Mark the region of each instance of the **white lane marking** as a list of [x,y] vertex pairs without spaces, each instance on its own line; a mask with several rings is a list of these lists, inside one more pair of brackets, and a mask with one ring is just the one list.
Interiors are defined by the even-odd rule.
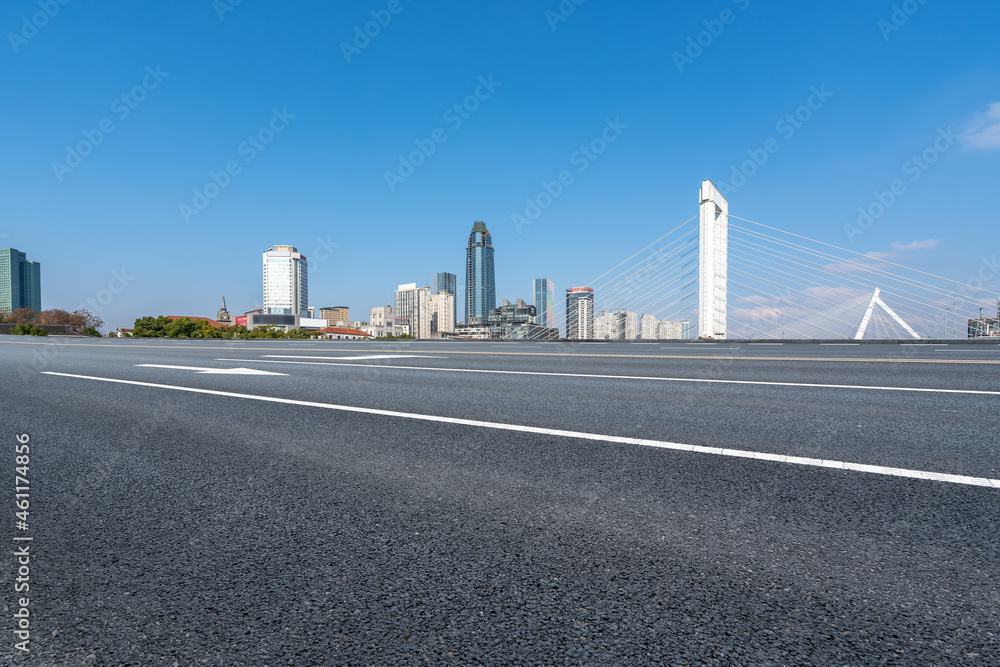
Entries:
[[397,369],[465,373],[501,374],[622,380],[649,380],[656,381],[777,386],[840,389],[852,389],[933,393],[984,395],[1000,395],[1000,391],[922,388],[858,385],[848,385],[762,381],[730,380],[695,378],[681,378],[650,376],[628,376],[597,374],[584,374],[526,371],[430,367],[339,363],[253,359],[238,359],[220,358],[216,361],[255,363],[268,363],[356,367],[380,369]]
[[858,346],[861,344],[859,343],[820,343],[821,346]]
[[222,374],[245,375],[261,375],[286,376],[287,374],[283,373],[263,371],[258,369],[244,368],[212,368],[151,364],[137,364],[136,367],[143,367],[194,371],[201,374]]
[[316,359],[341,360],[368,360],[391,359],[416,358],[448,358],[443,356],[412,355],[404,354],[389,354],[375,355],[353,356],[340,357],[326,356],[292,355],[286,355],[268,354],[261,357],[270,358]]
[[998,349],[937,349],[933,351],[940,352],[961,352],[959,353],[972,352],[995,353],[999,351]]
[[475,427],[622,444],[636,445],[671,450],[784,463],[804,466],[829,468],[968,485],[1000,488],[1000,479],[994,479],[862,464],[832,460],[815,459],[743,450],[718,448],[664,441],[510,424],[334,404],[258,395],[110,378],[53,372],[41,372],[48,375],[181,391],[348,412]]
[[782,343],[748,343],[748,345],[755,346],[779,346],[784,344]]

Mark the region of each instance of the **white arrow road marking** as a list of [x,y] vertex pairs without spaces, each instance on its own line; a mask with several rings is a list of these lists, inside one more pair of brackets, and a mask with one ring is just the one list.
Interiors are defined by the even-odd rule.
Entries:
[[443,357],[432,357],[424,355],[412,355],[400,354],[396,355],[388,354],[380,355],[351,356],[343,357],[319,356],[291,355],[262,355],[263,357],[276,358],[309,359],[346,360],[368,360],[391,359],[416,358],[445,358]]
[[166,369],[185,370],[195,371],[202,374],[222,374],[245,375],[288,375],[283,373],[263,371],[258,369],[244,368],[210,368],[169,365],[149,364],[138,364],[138,367],[162,368]]

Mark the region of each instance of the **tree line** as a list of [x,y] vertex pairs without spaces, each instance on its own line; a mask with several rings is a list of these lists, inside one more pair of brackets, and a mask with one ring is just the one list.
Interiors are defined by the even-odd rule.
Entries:
[[0,322],[15,325],[10,332],[16,335],[47,335],[42,327],[48,325],[68,325],[82,333],[94,336],[101,336],[99,329],[104,324],[102,319],[88,310],[83,309],[70,312],[60,309],[43,310],[39,312],[29,308],[18,308],[8,312],[0,312]]
[[217,327],[204,320],[193,320],[187,317],[173,319],[163,316],[147,316],[136,319],[131,333],[132,337],[202,338],[245,339],[275,338],[282,339],[307,339],[312,337],[313,333],[301,328],[287,332],[278,327],[266,326],[250,329],[245,326],[225,326]]

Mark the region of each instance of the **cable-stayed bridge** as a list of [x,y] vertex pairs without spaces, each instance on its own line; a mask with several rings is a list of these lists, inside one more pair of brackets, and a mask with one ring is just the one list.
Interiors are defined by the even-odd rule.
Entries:
[[688,320],[692,337],[719,339],[935,339],[968,338],[971,331],[984,335],[1000,333],[993,318],[1000,319],[998,294],[975,275],[964,282],[898,264],[894,253],[861,253],[783,230],[729,213],[729,203],[709,180],[702,183],[699,199],[700,211],[589,283],[595,291],[595,312],[624,310],[666,321]]

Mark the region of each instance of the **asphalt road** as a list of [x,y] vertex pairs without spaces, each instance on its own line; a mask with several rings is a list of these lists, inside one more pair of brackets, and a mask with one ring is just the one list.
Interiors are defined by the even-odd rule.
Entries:
[[[86,340],[0,338],[0,437],[8,454],[8,552],[30,543],[30,654],[15,649],[17,559],[3,558],[6,636],[0,646],[12,664],[259,665],[515,664],[992,665],[1000,664],[1000,437],[1000,347],[993,345],[734,345],[415,342]],[[31,436],[29,530],[15,529],[14,474],[16,435]],[[203,373],[195,369],[246,369],[239,374]]]

